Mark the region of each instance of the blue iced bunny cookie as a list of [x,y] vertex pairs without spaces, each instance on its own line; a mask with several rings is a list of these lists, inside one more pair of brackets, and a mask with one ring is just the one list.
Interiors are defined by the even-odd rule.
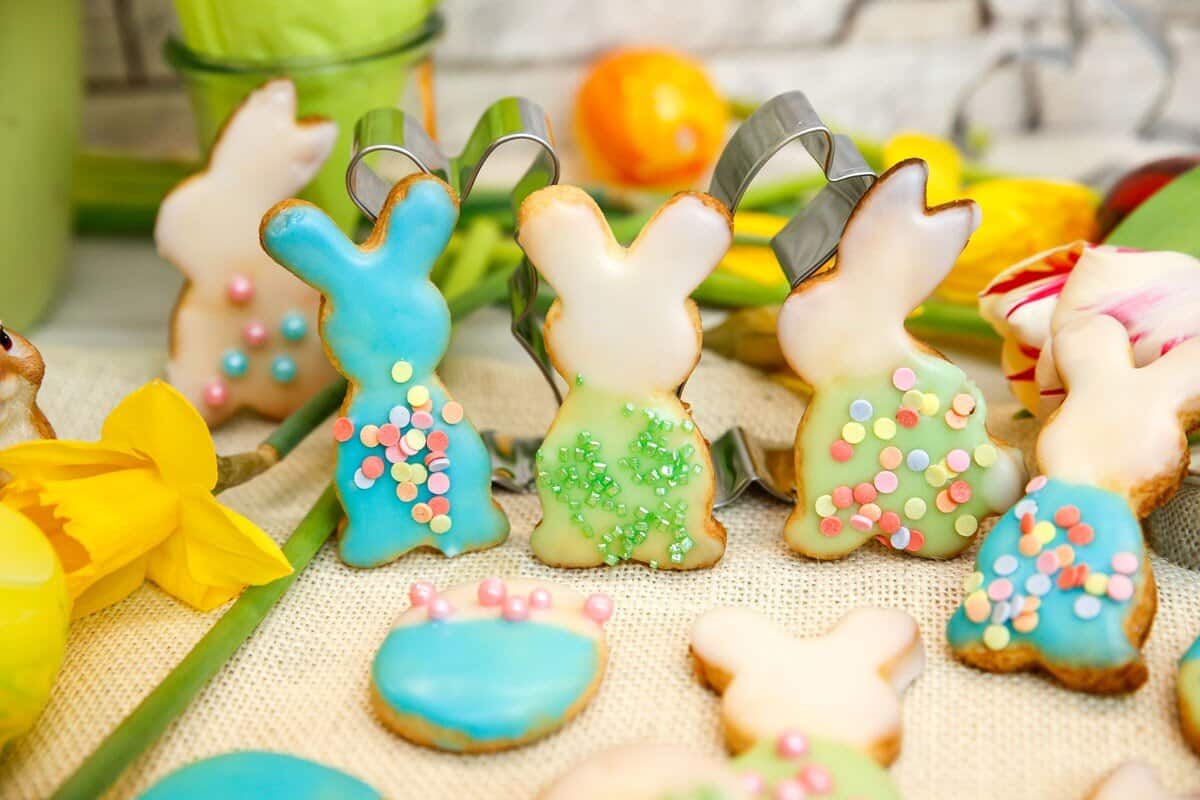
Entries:
[[434,371],[448,346],[451,322],[447,303],[428,277],[433,264],[446,246],[457,221],[458,205],[451,188],[434,178],[424,175],[407,178],[392,190],[368,240],[360,247],[353,244],[321,210],[303,201],[289,200],[274,207],[262,220],[262,246],[275,260],[322,293],[321,334],[333,363],[351,384],[334,429],[336,448],[335,485],[346,515],[340,534],[339,554],[350,566],[371,567],[383,565],[418,547],[431,547],[449,556],[499,545],[508,537],[509,522],[490,494],[490,457],[478,433],[466,419],[461,406],[451,398]]
[[1137,690],[1148,678],[1140,649],[1150,629],[1156,609],[1156,592],[1139,521],[1173,494],[1188,467],[1186,430],[1200,422],[1200,340],[1184,341],[1146,366],[1135,367],[1127,331],[1116,318],[1101,315],[1074,321],[1055,333],[1049,345],[1067,391],[1062,405],[1047,420],[1037,439],[1037,461],[1044,474],[1030,481],[1025,495],[998,523],[980,549],[975,570],[966,580],[964,601],[948,624],[948,640],[956,656],[975,667],[1001,672],[1041,668],[1072,689],[1104,694]]
[[140,796],[140,800],[206,800],[217,797],[227,800],[378,800],[382,796],[365,783],[340,771],[303,759],[284,754],[255,751],[245,751],[225,754],[194,762],[168,775]]

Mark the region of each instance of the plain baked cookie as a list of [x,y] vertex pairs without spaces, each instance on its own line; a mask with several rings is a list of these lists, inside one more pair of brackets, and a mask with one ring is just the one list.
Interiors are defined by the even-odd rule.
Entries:
[[689,295],[719,263],[732,241],[732,221],[722,204],[700,193],[679,193],[658,210],[628,249],[619,245],[598,206],[583,190],[569,186],[552,186],[531,194],[520,207],[518,241],[535,267],[558,293],[545,321],[545,339],[554,365],[570,389],[537,455],[537,487],[543,515],[530,540],[535,557],[552,566],[589,567],[635,560],[660,569],[689,569],[714,565],[724,554],[725,530],[712,516],[715,478],[709,447],[677,393],[695,368],[702,349],[699,313]]
[[1172,495],[1188,469],[1186,432],[1200,417],[1200,340],[1187,340],[1145,367],[1135,367],[1127,334],[1120,322],[1106,315],[1080,319],[1052,337],[1056,365],[1068,392],[1063,402],[1048,419],[1037,440],[1037,461],[1044,474],[1028,482],[1025,497],[1000,519],[980,549],[974,572],[966,578],[964,600],[948,625],[947,636],[954,653],[968,664],[991,671],[1045,670],[1070,688],[1099,694],[1137,690],[1148,676],[1140,651],[1156,611],[1156,592],[1139,521]]
[[172,315],[166,377],[213,426],[221,423],[244,406],[273,419],[283,419],[336,378],[315,330],[320,294],[274,263],[260,245],[258,230],[262,215],[276,203],[296,194],[310,181],[328,157],[337,137],[336,123],[320,119],[296,120],[296,90],[289,80],[273,80],[249,95],[224,124],[204,169],[173,188],[160,204],[153,235],[160,255],[177,267],[186,277]]
[[678,745],[630,744],[597,754],[571,769],[540,795],[540,800],[899,800],[899,795],[885,770],[851,747],[792,731],[760,743],[731,761],[703,756]]
[[613,612],[612,601],[604,594],[583,595],[566,587],[531,580],[490,578],[478,583],[462,584],[440,592],[428,583],[415,583],[410,590],[411,608],[400,616],[377,653],[371,670],[372,702],[381,720],[395,732],[415,743],[453,752],[488,752],[512,748],[550,734],[579,713],[597,691],[606,666],[607,646],[602,625]]
[[798,639],[758,612],[740,608],[718,608],[701,615],[692,626],[691,648],[700,678],[722,695],[721,715],[729,748],[737,753],[788,730],[803,730],[812,735],[846,743],[886,766],[899,755],[901,736],[900,693],[921,673],[926,659],[917,622],[899,609],[859,608],[847,613],[830,632],[816,638]]
[[1020,456],[991,437],[986,428],[987,411],[982,394],[960,369],[905,331],[905,317],[931,294],[953,266],[980,219],[979,208],[969,199],[930,209],[925,204],[926,164],[912,159],[894,166],[863,196],[846,225],[835,266],[798,285],[782,306],[778,320],[778,340],[788,364],[813,387],[813,395],[798,426],[795,442],[797,503],[784,528],[784,538],[791,549],[818,559],[840,559],[873,538],[888,548],[926,558],[949,558],[969,547],[983,520],[1009,506],[1017,498],[1024,474]]

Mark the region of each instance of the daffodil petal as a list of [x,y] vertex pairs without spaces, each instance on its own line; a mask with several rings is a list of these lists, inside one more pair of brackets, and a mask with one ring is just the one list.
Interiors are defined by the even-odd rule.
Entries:
[[216,454],[207,426],[199,414],[177,390],[160,380],[154,380],[127,396],[108,416],[102,430],[102,440],[106,443],[132,448],[153,460],[168,483],[178,486],[196,486],[211,491],[217,480]]
[[64,480],[87,477],[115,470],[135,468],[147,465],[148,459],[130,448],[112,444],[46,439],[21,443],[0,451],[0,468],[19,480]]
[[[77,480],[44,482],[39,493],[40,505],[53,509],[56,518],[62,520],[62,532],[77,542],[86,552],[97,580],[146,555],[176,530],[179,520],[179,496],[150,468],[122,470]],[[68,584],[73,585],[78,577],[68,571]]]
[[[146,574],[147,559],[143,557],[135,560],[95,581],[85,590],[74,596],[72,611],[72,619],[80,618],[115,604],[126,598],[143,584]],[[70,580],[67,586],[70,590]]]
[[169,538],[148,557],[147,577],[164,591],[181,601],[201,611],[208,611],[219,606],[234,597],[244,588],[242,584],[214,585],[199,582],[191,574],[188,564],[186,539],[180,534]]
[[261,585],[290,574],[292,567],[276,543],[250,520],[217,502],[211,495],[194,494],[183,497],[180,532],[187,542],[186,553],[190,576],[201,583],[217,585],[240,584]]
[[962,174],[962,157],[952,142],[917,132],[902,132],[892,137],[883,145],[883,158],[885,166],[889,168],[906,159],[913,158],[923,159],[928,164],[927,201],[931,205],[941,204],[964,196],[961,190]]

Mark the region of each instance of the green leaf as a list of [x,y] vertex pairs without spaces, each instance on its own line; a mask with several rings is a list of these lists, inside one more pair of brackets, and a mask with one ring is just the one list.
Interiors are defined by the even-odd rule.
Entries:
[[1111,232],[1105,244],[1148,250],[1167,250],[1185,253],[1200,258],[1200,204],[1200,167],[1196,167],[1176,178],[1142,203]]

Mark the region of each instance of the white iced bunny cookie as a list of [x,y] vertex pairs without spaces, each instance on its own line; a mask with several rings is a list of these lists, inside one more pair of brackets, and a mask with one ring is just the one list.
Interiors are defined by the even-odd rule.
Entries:
[[1123,764],[1114,770],[1087,796],[1086,800],[1195,800],[1200,797],[1198,793],[1178,795],[1168,791],[1159,780],[1155,771],[1143,762],[1133,761]]
[[795,448],[798,502],[785,527],[784,536],[790,548],[821,560],[844,557],[873,537],[886,546],[930,558],[948,558],[968,547],[982,520],[1006,507],[1017,498],[1024,471],[1019,456],[991,438],[986,428],[986,408],[981,392],[957,367],[907,333],[903,324],[909,313],[928,297],[947,274],[980,220],[978,206],[967,200],[928,210],[925,200],[926,164],[916,160],[902,162],[884,174],[860,201],[846,226],[835,267],[799,285],[784,303],[777,322],[780,345],[789,365],[813,386],[814,393],[797,430]]
[[615,240],[599,208],[582,189],[557,185],[534,193],[520,207],[518,240],[532,262],[559,295],[547,316],[545,333],[552,362],[571,388],[538,453],[537,485],[544,517],[532,534],[532,550],[540,560],[555,566],[587,567],[633,559],[659,568],[688,569],[713,565],[724,553],[725,532],[711,515],[715,486],[709,446],[676,393],[697,364],[701,347],[699,314],[689,295],[721,260],[733,239],[729,213],[711,197],[694,193],[677,194],[658,211],[628,250]]
[[1088,316],[1109,315],[1122,322],[1129,334],[1136,366],[1144,366],[1190,338],[1200,335],[1200,260],[1186,254],[1166,251],[1143,251],[1077,242],[1039,254],[1004,271],[980,294],[980,312],[1005,339],[1002,361],[1013,392],[1029,410],[1044,418],[1062,402],[1064,387],[1055,366],[1049,338],[1072,322]]
[[[0,324],[0,449],[29,440],[55,438],[54,430],[38,406],[37,397],[44,375],[44,363],[39,351],[25,338]],[[6,474],[0,471],[0,479]]]
[[901,736],[900,693],[923,671],[925,656],[917,623],[909,614],[897,609],[859,608],[847,613],[827,635],[807,639],[798,639],[756,611],[739,608],[720,608],[704,613],[692,627],[691,648],[701,678],[722,695],[721,713],[728,745],[735,753],[790,729],[848,744],[886,766],[899,755]]
[[296,94],[291,81],[274,80],[251,94],[226,122],[204,170],[180,183],[163,201],[156,221],[155,240],[160,254],[184,272],[186,280],[173,314],[167,377],[214,426],[245,406],[277,420],[286,416],[336,377],[315,329],[320,295],[265,255],[259,240],[259,226],[265,212],[278,202],[296,194],[310,181],[329,155],[336,138],[336,123],[318,120],[296,120]]

